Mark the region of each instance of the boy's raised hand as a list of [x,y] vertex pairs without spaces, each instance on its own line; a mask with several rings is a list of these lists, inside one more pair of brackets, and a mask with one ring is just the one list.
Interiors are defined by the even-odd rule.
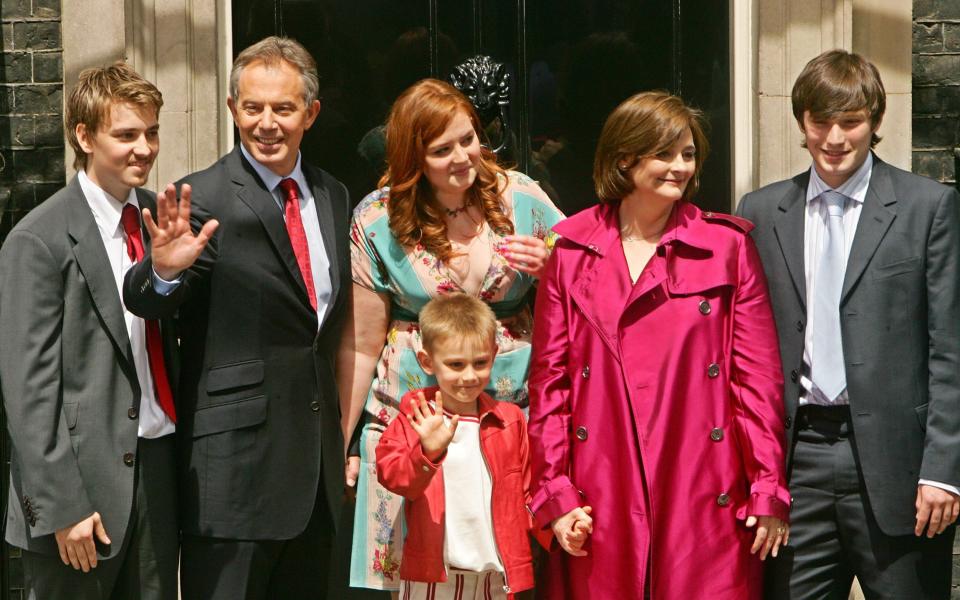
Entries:
[[449,425],[444,422],[442,394],[438,389],[435,396],[436,411],[434,411],[427,401],[422,391],[418,393],[418,401],[414,403],[413,410],[409,417],[411,425],[419,436],[424,455],[431,461],[436,461],[445,451],[453,439],[458,423],[459,415],[452,415]]
[[587,552],[582,549],[593,528],[591,513],[593,509],[589,506],[576,508],[553,521],[552,528],[557,541],[564,550],[574,556],[586,556]]

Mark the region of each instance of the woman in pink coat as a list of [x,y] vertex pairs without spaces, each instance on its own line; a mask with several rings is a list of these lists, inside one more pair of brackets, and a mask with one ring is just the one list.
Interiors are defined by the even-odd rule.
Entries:
[[553,528],[556,541],[540,591],[545,598],[689,600],[748,600],[761,597],[761,560],[787,542],[789,501],[783,456],[784,420],[778,344],[763,271],[744,219],[699,210],[691,202],[707,147],[699,114],[676,97],[657,92],[639,94],[625,101],[609,116],[598,144],[593,176],[601,203],[555,226],[560,236],[537,295],[530,386],[530,441],[533,477],[531,510],[539,526]]

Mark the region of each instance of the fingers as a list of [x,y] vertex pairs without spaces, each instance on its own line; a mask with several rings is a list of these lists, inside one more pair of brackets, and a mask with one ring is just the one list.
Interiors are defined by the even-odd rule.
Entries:
[[206,245],[220,224],[216,219],[209,219],[202,227],[196,236],[197,243],[199,244],[201,249]]
[[443,403],[442,392],[438,389],[434,398],[436,406],[436,413],[443,415]]
[[746,520],[745,525],[747,528],[751,528],[755,526],[757,522],[757,518],[755,516],[751,515]]
[[356,456],[351,456],[347,458],[345,469],[345,480],[348,487],[354,487],[356,484],[359,472],[360,462],[360,458]]
[[103,543],[108,545],[112,544],[106,532],[99,514],[96,514],[94,521],[94,533],[99,540]]
[[58,550],[60,558],[64,565],[70,566],[72,564],[68,554],[68,549],[67,545],[58,538],[57,541]]
[[757,529],[754,541],[750,549],[750,554],[756,554],[761,548],[766,540],[767,534],[767,528],[761,524]]
[[927,530],[927,538],[933,538],[938,532],[942,531],[941,526],[943,512],[943,508],[938,504],[934,504],[932,508],[931,507],[929,522]]
[[151,239],[155,238],[159,230],[152,217],[151,211],[147,208],[143,208],[141,212],[144,225]]
[[448,428],[452,437],[455,433],[458,425],[459,419],[459,414],[455,414],[450,418],[450,422]]
[[[69,559],[69,564],[76,570],[82,569],[82,564],[80,560],[76,549],[72,543],[67,542],[66,549]],[[83,568],[84,572],[86,572],[90,569],[88,568]]]
[[918,508],[916,517],[915,534],[917,536],[921,536],[929,521],[931,510],[930,505],[922,499],[918,499]]
[[89,569],[96,568],[97,564],[97,556],[95,544],[92,535],[83,540],[78,554],[80,558],[81,565],[83,568],[85,562],[87,568],[81,569],[85,572],[89,572]]
[[157,223],[160,230],[166,230],[169,226],[171,218],[175,218],[177,209],[176,204],[176,189],[172,183],[167,185],[165,189],[158,194],[156,199],[157,207]]

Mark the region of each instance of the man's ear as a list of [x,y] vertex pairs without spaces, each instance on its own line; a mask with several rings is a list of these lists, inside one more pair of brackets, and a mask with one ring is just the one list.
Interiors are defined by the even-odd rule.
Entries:
[[321,109],[321,104],[319,100],[314,100],[307,108],[307,118],[306,123],[304,129],[309,129],[313,124]]
[[79,145],[85,154],[92,154],[93,150],[92,145],[92,136],[88,131],[84,123],[78,123],[75,128],[75,134]]
[[416,355],[418,362],[425,373],[429,375],[434,375],[435,373],[433,367],[432,360],[428,353],[422,350],[419,350]]
[[232,115],[235,122],[237,118],[237,108],[235,100],[232,96],[227,96],[227,105]]

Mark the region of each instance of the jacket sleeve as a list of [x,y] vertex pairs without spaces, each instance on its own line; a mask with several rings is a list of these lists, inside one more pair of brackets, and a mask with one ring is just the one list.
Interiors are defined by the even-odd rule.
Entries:
[[[217,259],[220,234],[220,227],[209,240],[206,247],[193,265],[181,274],[179,284],[168,294],[161,293],[154,288],[153,268],[149,244],[146,250],[144,259],[130,268],[125,275],[122,288],[124,305],[132,313],[146,319],[159,319],[172,317],[184,300],[189,296],[191,289],[195,287],[210,273]],[[193,190],[190,221],[193,232],[197,233],[212,216],[205,210],[202,195]]]
[[531,495],[530,510],[539,527],[549,527],[552,521],[580,506],[580,494],[569,477],[570,461],[570,382],[567,373],[568,340],[567,333],[569,323],[559,277],[563,252],[554,251],[551,256],[537,294],[529,384],[530,396],[529,429],[531,456]]
[[758,254],[751,237],[742,236],[738,259],[738,283],[733,304],[733,325],[731,367],[731,392],[734,405],[734,425],[750,485],[750,497],[747,504],[738,516],[773,516],[785,521],[789,518],[790,496],[786,483],[783,441],[784,429],[783,380],[777,335],[765,278]]
[[15,231],[8,236],[0,253],[0,329],[3,339],[0,355],[0,378],[9,434],[19,469],[21,502],[30,499],[30,511],[37,520],[29,525],[29,535],[35,537],[49,534],[90,516],[95,510],[86,494],[80,469],[71,443],[62,394],[62,329],[64,313],[64,280],[56,259],[42,239],[29,231]]
[[[522,469],[522,476],[524,496],[524,501],[528,511],[532,500],[530,489],[531,478],[529,448],[529,442],[527,426],[525,418],[522,415],[518,420],[521,434],[520,447],[520,454]],[[545,548],[549,550],[552,548],[555,538],[551,528],[537,526],[533,517],[533,513],[529,512],[530,517],[528,527],[535,539]]]
[[960,195],[955,189],[947,189],[940,198],[927,240],[926,280],[927,292],[927,323],[929,342],[928,369],[928,406],[924,449],[919,478],[960,487],[960,263]]
[[388,490],[410,500],[420,498],[439,469],[445,454],[435,463],[429,460],[423,453],[419,438],[410,425],[406,416],[402,411],[386,429],[376,448],[376,464],[378,481]]

